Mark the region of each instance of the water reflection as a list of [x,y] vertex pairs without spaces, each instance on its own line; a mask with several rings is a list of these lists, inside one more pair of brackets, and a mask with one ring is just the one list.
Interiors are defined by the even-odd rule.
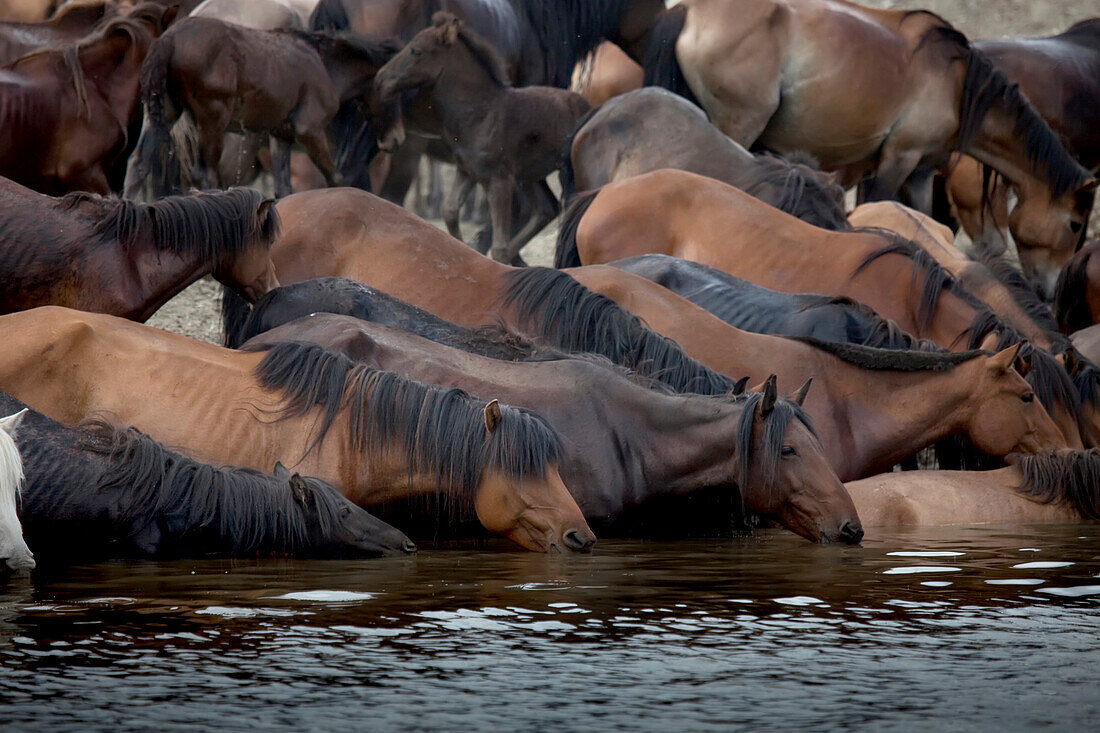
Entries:
[[31,728],[62,722],[96,726],[237,725],[397,728],[726,728],[729,724],[797,726],[819,724],[964,725],[1084,724],[1100,711],[1096,684],[1100,546],[1091,526],[921,530],[881,536],[861,547],[816,547],[778,530],[743,539],[662,543],[605,540],[591,556],[558,557],[506,551],[449,550],[378,561],[265,561],[119,562],[41,571],[31,579],[0,579],[0,720]]

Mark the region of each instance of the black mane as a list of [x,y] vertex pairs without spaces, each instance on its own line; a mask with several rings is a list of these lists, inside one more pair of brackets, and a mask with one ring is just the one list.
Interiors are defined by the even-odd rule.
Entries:
[[594,352],[641,374],[654,378],[680,392],[714,395],[737,391],[735,381],[710,369],[684,353],[675,342],[645,327],[641,320],[607,297],[589,290],[567,274],[553,269],[535,267],[510,272],[502,305],[515,309],[518,318],[539,340],[568,352]]
[[557,433],[539,416],[527,410],[501,405],[501,421],[487,437],[484,416],[485,402],[457,389],[444,389],[420,383],[399,375],[355,364],[348,357],[313,344],[285,343],[271,347],[255,370],[262,387],[282,393],[286,401],[280,412],[286,417],[301,416],[320,408],[320,425],[306,453],[323,441],[340,411],[346,409],[351,447],[366,454],[368,464],[382,461],[389,450],[403,449],[409,472],[432,475],[441,489],[454,489],[470,502],[486,468],[517,477],[542,476],[550,465],[560,464],[562,449]]
[[791,339],[821,350],[862,369],[881,371],[901,371],[905,372],[926,371],[948,371],[960,364],[991,353],[983,350],[972,350],[959,352],[941,351],[920,351],[874,348],[852,344],[820,340],[810,337],[790,337]]
[[750,465],[755,452],[761,463],[761,473],[765,490],[771,488],[776,478],[780,455],[788,425],[793,418],[801,422],[816,439],[817,433],[808,415],[795,403],[783,399],[777,400],[770,412],[763,416],[763,428],[759,450],[754,450],[753,435],[753,423],[763,397],[762,392],[753,392],[735,398],[736,402],[745,404],[738,425],[738,471],[736,480],[743,490],[750,474]]
[[1023,481],[1017,490],[1024,495],[1043,503],[1059,503],[1071,505],[1084,519],[1100,520],[1100,449],[1091,449],[1054,454],[1020,454],[1013,456],[1012,462],[1022,475]]
[[512,0],[518,11],[525,15],[531,28],[537,36],[544,60],[545,77],[540,84],[569,89],[574,67],[579,60],[593,50],[604,40],[612,40],[630,0],[520,0]]
[[1059,332],[1058,326],[1050,310],[1040,297],[1032,285],[1019,270],[1002,257],[979,247],[977,262],[987,268],[993,275],[1009,292],[1015,302],[1037,326],[1051,336],[1056,343],[1061,343],[1066,340]]
[[[779,188],[783,197],[778,201],[770,203],[780,210],[817,227],[833,231],[848,231],[852,229],[843,208],[826,185],[819,178],[821,174],[817,161],[807,153],[796,153],[786,156],[770,153],[755,154],[756,162],[767,172],[764,179],[745,189],[746,193],[758,198],[756,191],[762,184],[770,184]],[[838,184],[832,184],[832,188],[839,189],[843,193]]]
[[365,58],[371,63],[381,66],[400,50],[403,44],[398,39],[379,39],[359,35],[349,31],[308,31],[292,28],[279,28],[274,31],[281,33],[304,42],[314,49],[321,57],[349,54]]
[[150,240],[155,247],[182,257],[196,257],[205,262],[213,262],[258,247],[269,247],[278,233],[279,219],[274,206],[267,206],[261,217],[260,210],[265,199],[258,191],[246,188],[233,188],[226,191],[208,192],[184,196],[172,196],[150,203],[140,203],[115,197],[103,197],[83,192],[71,193],[57,200],[57,208],[92,220],[94,240],[104,244],[120,243],[125,249]]
[[1055,290],[1053,307],[1057,322],[1064,333],[1070,333],[1093,325],[1086,297],[1088,282],[1087,268],[1090,257],[1100,251],[1100,240],[1095,240],[1086,244],[1069,260],[1060,273]]

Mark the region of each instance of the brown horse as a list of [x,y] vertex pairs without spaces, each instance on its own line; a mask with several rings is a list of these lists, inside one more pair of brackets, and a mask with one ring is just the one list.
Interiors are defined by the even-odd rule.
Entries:
[[571,81],[570,89],[584,96],[590,106],[596,107],[616,96],[638,89],[642,86],[644,72],[641,66],[630,58],[623,50],[613,43],[604,41],[575,66]]
[[596,541],[554,467],[561,456],[560,439],[538,415],[448,390],[425,386],[395,374],[354,365],[348,358],[312,345],[284,344],[262,355],[235,352],[106,315],[47,307],[0,317],[0,325],[9,346],[0,365],[0,387],[56,420],[72,423],[104,411],[162,441],[178,446],[205,460],[261,469],[291,457],[298,471],[326,480],[362,507],[419,495],[450,497],[461,513],[471,509],[484,526],[536,551],[588,550]]
[[189,18],[177,23],[153,45],[143,68],[142,91],[146,122],[138,148],[139,163],[134,178],[152,177],[156,196],[163,195],[173,187],[168,165],[169,129],[185,110],[196,122],[202,168],[210,186],[220,182],[219,164],[225,132],[246,130],[271,136],[277,196],[289,194],[289,146],[294,142],[301,144],[332,186],[340,182],[326,131],[341,102],[362,96],[369,90],[375,73],[397,48],[391,43],[366,40],[346,34],[334,36],[296,31],[258,31],[208,18]]
[[103,194],[110,193],[109,174],[116,163],[125,158],[128,136],[137,115],[142,62],[155,35],[161,31],[161,11],[112,20],[97,33],[74,45],[33,52],[0,72],[0,125],[6,132],[0,139],[0,174],[42,191],[56,194],[82,190]]
[[[451,235],[460,238],[459,211],[473,184],[481,185],[486,191],[493,228],[492,257],[501,262],[512,263],[526,243],[557,215],[556,200],[544,180],[563,162],[563,143],[588,108],[587,102],[575,92],[549,87],[512,88],[502,61],[492,48],[450,13],[436,13],[432,27],[423,30],[379,71],[375,81],[376,96],[383,104],[412,89],[435,110],[442,125],[443,139],[450,145],[457,162],[456,181],[444,206],[443,215]],[[512,236],[512,198],[518,187],[528,191],[536,210],[521,229]]]
[[888,473],[845,484],[867,527],[952,525],[980,523],[1026,524],[1076,522],[1100,519],[1100,451],[1089,450],[1012,457],[1008,467],[990,471],[913,471]]
[[610,101],[589,115],[573,136],[562,175],[564,201],[576,190],[590,190],[637,175],[663,168],[681,169],[720,180],[813,225],[830,230],[847,230],[844,194],[834,175],[824,173],[814,167],[767,153],[753,154],[723,134],[708,121],[704,112],[687,100],[663,89],[651,87],[630,92]]
[[1054,303],[1054,312],[1063,333],[1070,334],[1100,322],[1100,240],[1092,240],[1084,245],[1063,268],[1056,285]]
[[1100,324],[1094,325],[1073,333],[1070,338],[1074,346],[1081,355],[1095,364],[1100,362]]
[[916,209],[931,212],[931,176],[953,150],[964,151],[1004,175],[1020,194],[1035,202],[1021,210],[1020,244],[1044,248],[1053,255],[1028,275],[1050,283],[1072,250],[1053,251],[1082,224],[1079,197],[1091,195],[1097,183],[1072,157],[1024,96],[989,60],[943,19],[926,11],[876,10],[841,0],[685,0],[667,14],[654,35],[654,56],[647,65],[647,81],[695,96],[720,130],[745,146],[759,145],[783,153],[802,149],[814,155],[826,169],[842,169],[850,185],[870,173],[864,192],[870,200],[893,198],[908,180]]
[[94,26],[102,20],[115,15],[116,9],[109,1],[75,7],[47,19],[35,22],[0,22],[0,66],[6,66],[22,56],[40,49],[74,43],[92,31]]
[[50,304],[101,312],[143,321],[184,288],[208,273],[252,302],[277,285],[268,249],[278,230],[278,219],[271,202],[249,188],[172,198],[149,204],[77,194],[56,200],[0,179],[0,312],[6,313]]
[[[647,253],[666,254],[702,263],[771,289],[795,293],[808,291],[858,300],[912,334],[951,349],[983,347],[1002,349],[1021,342],[1023,338],[963,288],[929,255],[909,241],[883,228],[833,232],[817,228],[779,211],[722,182],[681,171],[661,170],[622,181],[575,197],[563,217],[557,259],[558,264],[599,264]],[[1025,346],[1032,370],[1027,376],[1072,446],[1079,447],[1083,416],[1078,396],[1066,370],[1047,353]]]
[[[1029,452],[1066,446],[1065,440],[1018,373],[1002,366],[1013,363],[1013,349],[997,357],[978,354],[893,356],[879,349],[834,352],[834,347],[742,332],[654,283],[610,267],[588,267],[572,270],[572,278],[549,270],[518,270],[491,261],[406,211],[361,191],[345,189],[307,192],[290,196],[277,204],[285,228],[271,251],[279,278],[286,284],[322,276],[343,276],[361,281],[461,325],[473,328],[500,322],[512,330],[569,351],[597,351],[620,365],[645,371],[680,391],[722,394],[735,388],[734,380],[745,375],[757,382],[776,372],[784,389],[792,391],[811,377],[822,386],[811,391],[805,406],[820,433],[828,460],[843,480],[877,473],[946,435],[963,434],[989,455],[1005,455],[1018,446]],[[660,338],[606,298],[610,298],[683,347]],[[884,407],[881,394],[898,396]],[[608,296],[600,298],[577,283]],[[881,427],[864,429],[865,422]]]
[[[1060,34],[1051,37],[979,41],[972,44],[1012,80],[1085,168],[1094,172],[1100,168],[1100,18],[1079,22]],[[1020,204],[1009,218],[1006,187],[999,181],[988,195],[983,195],[982,177],[979,164],[968,158],[948,178],[948,192],[961,224],[975,241],[1008,241],[997,233],[1008,228],[1018,236],[1018,229],[1038,219],[1025,207],[1042,205],[1041,197],[1027,195],[1026,190],[1036,185],[1033,179],[1021,187]],[[1082,196],[1079,208],[1086,218],[1076,237],[1061,232],[1063,240],[1060,249],[1070,250],[1079,243],[1092,207],[1094,196]],[[1022,260],[1032,256],[1026,249],[1020,253]],[[1070,224],[1077,226],[1076,217]]]
[[558,469],[589,521],[612,526],[628,512],[665,497],[685,497],[716,486],[734,493],[751,513],[774,519],[809,540],[858,542],[863,535],[807,417],[794,402],[777,399],[774,379],[768,381],[762,394],[712,397],[673,394],[636,384],[606,362],[579,358],[510,362],[475,355],[401,331],[346,316],[318,314],[273,329],[247,342],[244,350],[263,350],[285,341],[306,341],[335,349],[372,368],[398,372],[427,383],[495,396],[543,415],[562,438],[563,457]]

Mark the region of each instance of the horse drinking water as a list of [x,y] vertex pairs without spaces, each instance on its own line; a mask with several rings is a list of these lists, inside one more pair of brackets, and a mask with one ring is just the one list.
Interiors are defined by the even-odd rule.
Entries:
[[11,571],[28,570],[35,567],[35,560],[23,537],[23,532],[18,513],[18,502],[24,477],[24,471],[21,456],[15,441],[16,432],[27,410],[25,408],[0,420],[0,563]]

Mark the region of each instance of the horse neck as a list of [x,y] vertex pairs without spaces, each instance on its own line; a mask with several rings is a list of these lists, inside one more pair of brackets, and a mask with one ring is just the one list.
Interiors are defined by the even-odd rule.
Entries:
[[939,296],[926,333],[918,335],[929,339],[940,346],[952,350],[964,350],[968,347],[967,340],[967,331],[978,315],[978,310],[954,292],[944,289]]
[[129,312],[116,314],[142,323],[169,300],[202,277],[213,272],[219,263],[204,260],[196,253],[183,256],[157,248],[152,242],[143,242],[124,249],[119,245],[119,257],[129,261],[131,278],[130,288],[126,294],[126,302],[129,308]]
[[121,39],[102,42],[81,50],[80,59],[86,78],[94,84],[99,93],[106,101],[117,121],[125,129],[140,103],[139,97],[141,69],[148,43],[142,47],[128,40],[123,47]]
[[[930,371],[906,372],[867,370],[846,364],[833,368],[826,387],[833,399],[830,418],[839,422],[839,444],[826,444],[826,451],[842,480],[850,480],[889,470],[895,464],[937,441],[958,431],[963,424],[964,407],[972,395],[972,384],[967,367],[970,362],[942,372]],[[811,389],[810,400],[815,400]]]
[[1025,192],[1037,194],[1042,191],[1049,199],[1051,192],[1051,187],[1034,173],[1034,164],[1029,161],[1022,142],[1023,137],[1015,133],[1015,121],[998,105],[994,105],[986,114],[978,132],[966,153],[981,162],[991,167],[1004,177],[1022,197]]
[[500,84],[489,75],[470,51],[463,48],[464,60],[447,68],[434,84],[432,94],[439,117],[445,128],[454,131],[468,129],[484,119],[486,111],[492,109],[511,88]]
[[355,56],[347,57],[339,53],[322,54],[322,60],[336,94],[342,102],[365,95],[371,88],[378,67],[372,64],[367,60]]
[[1024,308],[1019,305],[1007,288],[982,266],[976,263],[968,263],[957,276],[961,285],[985,303],[1011,326],[1022,333],[1028,340],[1041,348],[1048,350],[1052,347],[1050,335],[1029,316]]

